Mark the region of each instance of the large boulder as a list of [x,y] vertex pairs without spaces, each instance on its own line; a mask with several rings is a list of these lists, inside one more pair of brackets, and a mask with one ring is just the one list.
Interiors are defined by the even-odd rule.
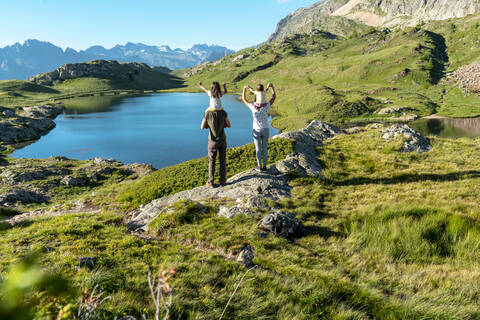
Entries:
[[427,152],[432,150],[432,147],[428,139],[424,137],[419,133],[405,124],[396,124],[381,131],[383,132],[382,138],[385,140],[394,140],[401,136],[404,141],[403,145],[399,152],[415,152],[422,153]]
[[302,224],[294,215],[290,213],[275,212],[269,214],[259,221],[258,226],[261,230],[270,232],[279,237],[282,237],[288,239],[294,238],[300,234],[303,228]]
[[39,193],[22,189],[16,189],[11,191],[4,194],[0,195],[0,205],[8,207],[16,205],[19,203],[21,204],[40,203],[47,203],[49,199],[46,196]]

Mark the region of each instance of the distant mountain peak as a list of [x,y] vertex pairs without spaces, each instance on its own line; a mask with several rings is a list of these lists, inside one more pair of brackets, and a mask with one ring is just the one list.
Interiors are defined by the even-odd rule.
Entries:
[[171,69],[189,68],[204,62],[216,60],[235,51],[218,45],[196,44],[186,51],[179,48],[173,49],[167,45],[157,46],[140,43],[128,42],[124,45],[117,45],[110,49],[97,45],[92,46],[85,50],[77,51],[71,48],[62,49],[48,42],[28,38],[23,44],[19,43],[0,49],[0,80],[9,79],[25,79],[40,73],[47,72],[69,63],[76,63],[99,59],[110,60],[116,60],[120,62],[136,62],[145,63],[152,67],[165,67]]

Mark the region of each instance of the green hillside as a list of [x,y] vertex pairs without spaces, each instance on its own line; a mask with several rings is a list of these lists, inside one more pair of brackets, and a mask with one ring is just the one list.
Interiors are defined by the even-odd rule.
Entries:
[[[409,106],[418,117],[438,112],[459,116],[472,116],[480,113],[478,109],[472,110],[472,101],[477,101],[476,96],[470,93],[459,94],[455,85],[447,85],[440,82],[447,72],[478,59],[480,53],[473,49],[478,39],[478,33],[473,32],[478,25],[480,18],[476,15],[446,23],[437,22],[417,27],[393,31],[379,30],[369,31],[363,34],[354,34],[347,38],[320,32],[295,36],[256,48],[243,50],[220,61],[188,70],[176,71],[177,75],[188,76],[184,90],[197,91],[196,84],[199,80],[207,83],[214,80],[231,82],[232,91],[240,91],[244,84],[254,85],[258,82],[275,82],[279,91],[273,124],[282,130],[302,127],[312,119],[338,122],[383,120],[385,116],[376,115],[374,111],[394,105]],[[455,95],[455,103],[447,102],[450,95]],[[442,96],[443,89],[447,89],[448,95]]]
[[[0,81],[0,105],[4,106],[21,105],[29,105],[37,103],[44,103],[64,99],[94,95],[105,95],[123,93],[140,93],[146,90],[156,90],[167,89],[181,86],[182,80],[168,73],[163,69],[157,70],[144,65],[140,68],[129,68],[127,64],[121,64],[103,61],[103,60],[90,61],[83,65],[100,65],[105,64],[113,66],[103,74],[92,76],[82,76],[78,78],[52,81],[45,80],[40,78],[37,82],[13,80],[6,80]],[[30,79],[31,80],[47,74],[43,74]]]

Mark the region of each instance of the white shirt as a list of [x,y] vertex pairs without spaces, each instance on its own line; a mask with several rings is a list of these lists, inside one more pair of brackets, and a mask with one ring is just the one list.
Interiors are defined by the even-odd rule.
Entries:
[[215,109],[222,109],[222,103],[220,98],[217,98],[213,97],[210,90],[208,90],[207,93],[210,98],[210,103],[209,107]]
[[259,103],[265,103],[266,101],[266,92],[264,91],[254,91],[254,95],[256,96],[256,101],[254,102]]
[[253,128],[254,130],[258,130],[262,129],[269,128],[268,115],[268,110],[270,107],[270,103],[266,103],[266,105],[265,106],[260,108],[256,108],[253,103],[249,103],[247,107],[251,110],[253,117]]

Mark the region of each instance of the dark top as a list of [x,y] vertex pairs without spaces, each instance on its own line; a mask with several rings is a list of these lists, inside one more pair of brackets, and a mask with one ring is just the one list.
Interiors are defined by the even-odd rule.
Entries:
[[211,111],[209,110],[205,112],[204,117],[206,120],[209,127],[209,140],[217,142],[225,141],[226,137],[224,130],[225,126],[225,120],[228,115],[226,111],[222,110],[216,111]]

